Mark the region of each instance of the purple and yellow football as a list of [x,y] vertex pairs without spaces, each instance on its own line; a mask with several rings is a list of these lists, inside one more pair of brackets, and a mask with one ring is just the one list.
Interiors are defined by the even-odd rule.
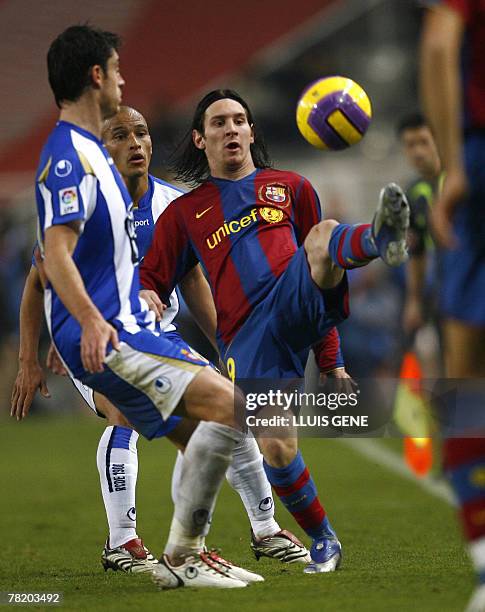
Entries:
[[327,150],[341,150],[349,147],[360,141],[364,135],[371,121],[372,113],[370,100],[365,91],[356,83],[349,78],[337,76],[332,76],[317,80],[308,86],[303,92],[298,103],[296,115],[298,128],[305,139],[316,148]]

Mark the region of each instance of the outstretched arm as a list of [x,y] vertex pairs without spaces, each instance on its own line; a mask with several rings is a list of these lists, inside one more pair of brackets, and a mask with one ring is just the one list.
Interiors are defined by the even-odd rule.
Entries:
[[13,388],[11,400],[11,416],[19,420],[27,416],[37,389],[45,397],[50,397],[43,370],[38,359],[39,340],[43,316],[43,289],[38,270],[32,266],[26,279],[20,309],[20,340],[18,373]]

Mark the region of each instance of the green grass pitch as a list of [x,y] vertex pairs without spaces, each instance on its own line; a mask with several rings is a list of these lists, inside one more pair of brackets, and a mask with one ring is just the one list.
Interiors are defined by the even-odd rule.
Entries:
[[[473,587],[473,575],[451,507],[411,483],[358,455],[354,450],[334,440],[304,440],[301,448],[318,485],[320,495],[343,544],[345,562],[336,574],[304,576],[301,565],[286,566],[271,560],[255,561],[248,547],[248,523],[238,498],[226,484],[220,496],[208,544],[221,546],[226,557],[265,576],[267,582],[235,591],[188,589],[158,592],[146,576],[132,576],[103,571],[99,558],[107,531],[98,482],[95,454],[103,423],[92,416],[80,416],[69,418],[41,418],[33,416],[21,423],[0,419],[0,474],[1,518],[0,591],[63,591],[65,610],[138,610],[285,611],[461,611]],[[138,531],[155,555],[161,553],[171,517],[170,482],[174,451],[168,441],[147,442],[140,439],[137,501]],[[278,502],[276,515],[281,525],[304,537]]]

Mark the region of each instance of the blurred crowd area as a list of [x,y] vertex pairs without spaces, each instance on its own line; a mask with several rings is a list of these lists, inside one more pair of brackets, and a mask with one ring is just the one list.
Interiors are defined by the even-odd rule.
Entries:
[[[244,65],[235,65],[216,80],[205,83],[179,105],[165,107],[159,103],[159,112],[151,113],[149,122],[155,151],[151,170],[154,175],[170,179],[165,169],[166,159],[188,127],[191,113],[201,94],[215,86],[228,86],[237,90],[247,99],[261,128],[276,167],[294,170],[308,177],[319,193],[325,217],[332,217],[344,222],[370,222],[382,186],[391,180],[406,185],[413,177],[413,172],[406,164],[396,136],[396,124],[401,117],[417,109],[416,61],[421,14],[417,4],[400,0],[349,0],[338,2],[338,9],[330,2],[329,12],[306,24],[306,28],[270,44]],[[344,355],[349,372],[356,377],[397,376],[406,340],[401,324],[406,272],[376,264],[350,272],[351,316],[340,328]],[[36,224],[32,173],[3,174],[0,202],[0,417],[8,412],[11,389],[16,374],[19,336],[19,308],[24,281],[30,264]],[[317,78],[336,74],[349,76],[364,87],[372,101],[373,121],[362,143],[345,152],[333,153],[314,150],[298,135],[295,119],[295,106],[301,90]],[[36,400],[34,409],[61,411],[82,404],[69,383],[50,378],[52,400]],[[438,356],[438,343],[435,332],[429,326],[420,331],[417,340],[423,358],[434,375]],[[178,322],[184,337],[203,353],[213,355],[183,306]],[[45,328],[41,340],[41,358],[45,360],[48,338]],[[105,14],[102,26],[110,25]],[[128,8],[129,2],[120,2]],[[210,13],[211,1],[206,10]]]

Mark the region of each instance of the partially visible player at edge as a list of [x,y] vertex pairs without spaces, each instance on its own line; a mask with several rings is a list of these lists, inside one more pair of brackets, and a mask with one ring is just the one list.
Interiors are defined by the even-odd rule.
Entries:
[[[93,411],[106,417],[108,425],[101,436],[97,452],[97,464],[109,528],[109,536],[101,557],[104,567],[132,573],[151,571],[154,559],[136,532],[137,517],[135,499],[138,465],[137,443],[138,437],[124,417],[107,399],[73,379],[74,384]],[[143,257],[151,241],[154,224],[161,213],[182,192],[174,186],[152,176],[148,172],[152,151],[151,137],[144,117],[134,109],[122,106],[118,113],[103,124],[103,140],[126,184],[134,203],[134,216],[139,254]],[[270,487],[262,468],[262,458],[254,438],[248,437],[235,450],[233,462],[226,474],[228,481],[241,497],[249,517],[253,531],[263,542],[260,553],[286,562],[308,561],[308,552],[291,533],[281,530],[274,518],[274,506]],[[38,343],[42,313],[42,287],[37,266],[32,266],[27,279],[21,303],[19,369],[12,396],[12,415],[20,420],[28,414],[30,404],[37,389],[46,389],[45,377],[38,359]],[[199,267],[195,267],[179,284],[183,297],[208,337],[215,344],[215,312],[209,287]],[[158,328],[189,352],[194,352],[180,337],[173,322],[178,312],[178,299],[175,290],[169,297],[170,306],[165,310],[157,295],[149,290],[140,293],[159,317]],[[164,429],[159,430],[158,436],[164,435],[180,448],[185,448],[193,428],[192,421],[170,416]],[[184,455],[178,453],[172,481],[172,491],[175,499]],[[65,370],[52,349],[47,360],[55,373],[64,374]]]
[[[485,52],[485,3],[473,0],[442,0],[430,3],[425,15],[422,34],[420,74],[423,103],[428,119],[433,128],[446,177],[433,209],[433,226],[436,237],[444,248],[442,255],[446,275],[443,280],[441,308],[444,319],[445,363],[447,376],[454,379],[485,379],[485,233],[484,214],[485,192],[485,74],[483,67]],[[444,442],[444,461],[460,505],[460,514],[479,584],[466,609],[470,612],[483,612],[485,608],[485,459],[485,431],[476,431],[474,438],[450,438]],[[468,395],[468,404],[458,407],[464,414],[473,410],[483,413],[483,391]]]
[[[308,180],[294,173],[271,169],[268,156],[247,103],[233,90],[218,90],[207,93],[196,108],[187,142],[174,166],[180,179],[200,186],[177,199],[158,219],[152,244],[141,270],[142,286],[156,291],[162,296],[167,295],[182,277],[200,261],[206,272],[213,294],[218,317],[218,342],[220,353],[232,378],[302,378],[309,349],[313,345],[321,372],[346,378],[335,325],[348,316],[346,269],[363,265],[380,256],[389,263],[396,265],[406,259],[405,234],[409,219],[409,210],[401,189],[392,184],[383,190],[373,225],[344,225],[332,220],[322,221],[318,197]],[[310,573],[334,571],[341,562],[341,546],[317,495],[316,486],[298,449],[296,438],[276,439],[258,436],[268,479],[285,506],[312,539],[311,562],[303,571]],[[163,238],[167,235],[172,237],[169,245]]]
[[60,34],[50,46],[47,58],[49,79],[60,113],[59,120],[42,151],[36,182],[36,193],[39,221],[39,243],[44,256],[44,269],[48,282],[44,292],[45,314],[52,340],[69,374],[108,398],[137,430],[149,439],[154,439],[176,408],[182,415],[200,422],[186,447],[173,518],[165,552],[153,571],[154,581],[163,588],[186,586],[212,586],[222,588],[238,588],[263,578],[233,565],[230,570],[210,559],[200,543],[208,530],[216,497],[236,446],[244,435],[235,428],[234,406],[239,400],[234,387],[207,364],[155,331],[155,315],[139,297],[138,258],[130,196],[116,167],[100,140],[103,121],[118,112],[124,82],[119,72],[118,36],[87,26],[72,26]]

